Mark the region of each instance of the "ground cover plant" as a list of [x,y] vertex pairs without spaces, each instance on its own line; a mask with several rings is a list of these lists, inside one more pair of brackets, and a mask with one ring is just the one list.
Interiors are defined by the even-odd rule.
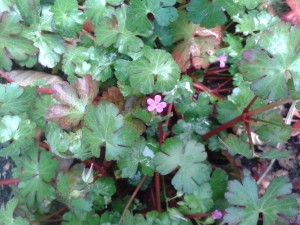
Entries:
[[1,0],[0,5],[0,130],[1,194],[9,195],[0,207],[0,224],[10,225],[47,224],[80,225],[84,224],[169,225],[239,224],[248,225],[299,224],[297,205],[300,183],[297,150],[300,126],[297,102],[300,98],[300,1],[292,0],[77,0]]

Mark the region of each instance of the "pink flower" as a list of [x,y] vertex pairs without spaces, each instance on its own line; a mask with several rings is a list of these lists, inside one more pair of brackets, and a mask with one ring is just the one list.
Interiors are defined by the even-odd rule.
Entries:
[[148,97],[147,102],[149,106],[147,108],[149,112],[151,112],[155,110],[159,113],[163,111],[163,109],[168,105],[164,102],[161,102],[161,97],[160,95],[156,95],[154,98],[154,99],[149,98]]
[[224,54],[217,58],[217,59],[220,63],[220,68],[224,68],[225,66],[226,60],[227,62],[227,57],[225,53],[222,53]]
[[221,219],[222,217],[222,213],[220,211],[216,210],[215,209],[212,213],[212,217],[211,215],[212,219],[216,220],[217,219]]

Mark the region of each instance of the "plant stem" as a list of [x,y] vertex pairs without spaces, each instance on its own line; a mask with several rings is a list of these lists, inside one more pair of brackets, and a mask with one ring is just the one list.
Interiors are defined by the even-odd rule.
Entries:
[[11,83],[15,82],[5,73],[1,70],[0,71],[0,75],[10,83]]
[[4,180],[0,180],[0,187],[2,185],[17,184],[21,181],[20,180],[15,178],[11,178],[13,179]]
[[148,176],[143,176],[143,177],[138,185],[135,190],[128,202],[123,211],[120,219],[118,225],[121,225],[127,210],[128,210],[134,199],[140,189],[144,183],[147,177]]
[[[211,131],[202,136],[205,140],[217,134],[222,131],[227,129],[237,124],[246,120],[249,120],[251,116],[258,114],[262,112],[266,111],[283,104],[293,101],[293,99],[289,98],[287,98],[287,99],[275,102],[269,104],[254,110],[247,112],[241,113],[243,114],[223,124]],[[248,105],[254,100],[252,99],[250,103]],[[247,108],[248,107],[244,108],[247,109]]]
[[156,202],[156,208],[158,212],[159,212],[163,211],[161,209],[161,204],[160,189],[160,176],[158,172],[155,172],[155,186]]
[[30,222],[32,223],[42,221],[44,222],[49,221],[50,218],[54,217],[54,216],[59,214],[67,209],[67,207],[64,207],[58,210],[59,211],[54,212],[47,216]]

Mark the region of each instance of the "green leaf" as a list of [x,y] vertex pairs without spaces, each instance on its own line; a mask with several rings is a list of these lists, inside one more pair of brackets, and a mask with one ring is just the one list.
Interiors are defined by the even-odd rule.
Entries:
[[82,130],[80,130],[80,129],[75,132],[65,132],[56,124],[49,124],[47,128],[45,136],[46,136],[47,141],[46,141],[49,146],[50,146],[51,152],[58,156],[62,158],[78,158],[82,160],[84,160],[91,157],[92,155],[89,150],[82,145]]
[[174,125],[173,130],[174,134],[182,140],[185,141],[191,140],[192,139],[197,140],[198,137],[199,139],[199,135],[203,135],[210,131],[211,129],[211,121],[205,118],[195,118],[188,121],[188,122],[184,120],[178,120],[176,124]]
[[19,61],[24,61],[28,60],[30,56],[34,56],[36,53],[36,48],[33,46],[31,41],[23,37],[21,34],[23,28],[19,23],[19,17],[17,13],[13,12],[7,13],[9,12],[3,12],[0,17],[0,31],[1,29],[0,38],[0,69],[11,70],[12,66],[12,59]]
[[259,11],[254,10],[250,11],[246,14],[240,14],[233,16],[233,21],[237,22],[238,24],[236,27],[236,32],[241,32],[245,35],[251,34],[253,35],[258,32],[263,31],[267,29],[272,25],[280,21],[280,19],[271,15],[267,12],[265,11]]
[[[36,98],[35,99],[33,105],[30,105],[30,110],[28,113],[29,118],[34,122],[36,123],[38,128],[39,128],[43,131],[45,131],[47,123],[47,122],[45,119],[48,109],[50,106],[50,105],[54,104],[54,100],[52,99],[51,95],[41,95]],[[25,101],[28,102],[30,101]],[[29,105],[28,103],[27,106]]]
[[188,11],[187,15],[188,19],[192,21],[196,24],[201,24],[201,26],[208,28],[212,28],[218,25],[220,26],[225,24],[227,21],[226,15],[225,15],[223,10],[226,10],[230,16],[232,16],[238,13],[241,9],[240,5],[234,4],[232,0],[211,0],[213,1],[205,0],[193,0],[188,4],[187,9]]
[[207,155],[204,146],[200,143],[193,140],[188,141],[184,146],[183,142],[177,138],[171,138],[167,139],[162,147],[162,152],[159,152],[155,155],[154,162],[157,167],[157,171],[163,175],[170,174],[173,170],[178,169],[175,176],[173,177],[172,182],[176,190],[182,190],[187,193],[191,193],[196,190],[203,183],[209,180],[211,169],[210,165],[205,162]]
[[86,114],[83,121],[83,141],[90,149],[94,156],[99,157],[100,155],[100,146],[106,147],[106,154],[105,156],[108,161],[113,160],[119,159],[123,155],[128,154],[129,149],[134,143],[138,136],[138,131],[128,126],[124,125],[124,118],[119,112],[118,108],[112,103],[104,102],[97,106],[90,106],[87,110]]
[[76,0],[56,0],[54,5],[52,6],[51,11],[54,15],[53,16],[53,24],[55,29],[63,36],[70,38],[76,37],[78,32],[82,31],[82,26],[84,21],[83,14],[82,12],[78,10],[78,4]]
[[177,203],[180,205],[179,210],[185,214],[189,214],[204,213],[208,212],[212,207],[213,206],[212,191],[211,186],[209,183],[205,183],[200,186],[191,194],[185,194],[184,197],[184,201],[181,201]]
[[241,60],[239,67],[244,79],[251,82],[251,86],[250,87],[257,96],[274,101],[287,98],[288,94],[287,80],[292,79],[296,91],[300,91],[300,80],[299,71],[300,59],[299,55],[300,29],[293,27],[286,23],[278,23],[262,33],[256,44],[255,49],[247,50],[243,52],[244,59]]
[[29,120],[25,119],[22,119],[22,118],[18,116],[14,116],[6,115],[1,118],[0,125],[0,143],[6,143],[9,145],[5,148],[2,148],[0,152],[0,156],[4,156],[15,155],[19,154],[21,149],[27,146],[30,141],[34,138],[36,125]]
[[29,225],[29,222],[24,219],[20,217],[14,217],[13,214],[17,206],[18,202],[19,201],[15,198],[12,199],[6,203],[6,206],[2,205],[0,209],[0,224],[7,225]]
[[156,22],[154,22],[154,28],[153,33],[145,42],[147,45],[152,46],[157,46],[157,39],[159,39],[160,43],[164,46],[171,46],[173,42],[174,29],[173,29],[169,26],[161,26]]
[[84,164],[77,164],[71,167],[66,173],[59,172],[57,179],[57,190],[62,198],[60,200],[69,207],[69,208],[76,216],[80,216],[84,221],[87,215],[92,209],[92,201],[89,199],[80,197],[81,194],[88,194],[88,189],[85,182],[83,182],[82,177],[82,172],[85,168],[84,169]]
[[232,34],[228,34],[223,38],[223,42],[227,43],[228,47],[222,49],[223,51],[224,49],[227,54],[228,55],[235,58],[239,58],[240,59],[243,46],[241,42],[242,42],[242,38],[241,38],[237,36],[233,36]]
[[46,117],[47,120],[52,121],[59,122],[63,129],[67,129],[78,124],[84,115],[86,106],[92,102],[98,93],[98,83],[92,79],[90,75],[86,75],[85,77],[77,79],[77,80],[73,86],[66,82],[56,84],[52,85],[53,98],[60,102],[49,107]]
[[60,61],[60,56],[65,52],[65,48],[64,39],[60,35],[53,33],[54,31],[52,27],[53,19],[53,13],[50,12],[50,6],[45,6],[41,8],[40,13],[41,13],[40,20],[30,25],[31,26],[23,31],[23,35],[34,42],[34,46],[38,48],[39,50],[38,60],[42,65],[47,67],[52,68]]
[[14,83],[10,83],[12,84],[0,84],[0,115],[15,114],[20,114],[28,111],[30,110],[32,106],[27,102],[32,102],[35,100],[36,96],[36,91],[31,88],[23,88],[25,89],[20,88],[18,84]]
[[283,224],[288,224],[288,220],[280,216],[288,216],[295,216],[297,213],[297,202],[294,196],[290,195],[292,187],[292,185],[288,183],[288,177],[280,177],[274,178],[270,185],[268,187],[262,199],[258,197],[258,190],[256,182],[252,177],[245,177],[242,184],[236,180],[229,182],[228,192],[225,195],[229,203],[233,205],[232,207],[226,209],[226,213],[223,220],[230,225],[240,224],[249,225],[258,224],[259,213],[263,215],[263,223],[268,225]]
[[223,170],[218,168],[217,169],[213,171],[211,178],[209,182],[210,183],[213,194],[212,197],[214,201],[221,199],[224,199],[224,195],[227,189],[228,177],[227,173]]
[[[113,8],[109,6],[107,6],[107,1],[109,4],[109,1],[107,0],[86,0],[84,3],[84,15],[92,20],[92,21],[94,25],[98,25],[101,20],[106,16],[110,16],[113,12]],[[119,1],[115,1],[115,5],[118,5],[119,2],[119,4],[123,1],[121,0],[117,0]]]
[[195,93],[195,91],[193,87],[193,83],[192,79],[188,76],[187,75],[183,75],[171,91],[165,92],[162,94],[166,97],[164,97],[164,101],[168,103],[172,103],[178,104],[187,99],[190,99],[190,96]]
[[[254,97],[254,95],[246,84],[239,85],[241,86],[235,88],[230,96],[228,96],[228,100],[220,101],[217,104],[217,109],[218,113],[217,118],[220,123],[225,123],[234,118],[241,115],[246,107]],[[261,100],[256,100],[254,104],[252,105],[250,109],[254,109],[266,104],[266,102]]]
[[16,4],[21,15],[23,21],[30,24],[35,22],[39,19],[40,1],[41,0],[16,0]]
[[248,9],[250,9],[250,10],[255,8],[260,4],[264,2],[263,0],[233,0],[233,2],[238,4],[242,6],[244,6]]
[[10,0],[4,0],[0,1],[0,11],[1,13],[5,11],[8,11],[9,12],[11,7],[13,6],[14,2],[13,2]]
[[154,172],[153,164],[151,159],[155,156],[154,155],[153,151],[147,147],[145,141],[141,138],[130,150],[128,154],[127,154],[119,160],[118,161],[118,165],[122,172],[121,176],[124,177],[133,178],[136,174],[139,167],[145,175],[152,176]]
[[230,134],[225,138],[224,143],[224,144],[228,150],[232,155],[235,155],[236,153],[244,156],[249,159],[250,158],[252,157],[252,152],[250,149],[249,144],[247,144],[241,141],[237,136]]
[[17,176],[20,180],[18,187],[22,196],[26,199],[26,202],[29,208],[40,207],[47,207],[44,204],[45,200],[50,202],[55,199],[55,192],[54,187],[49,183],[54,177],[56,173],[58,166],[58,161],[52,157],[51,153],[44,150],[39,150],[38,145],[33,145],[31,150],[22,155],[22,163],[18,164],[17,167],[18,172]]
[[80,225],[84,224],[87,225],[91,225],[100,224],[100,218],[97,213],[92,213],[92,212],[87,214],[86,218],[81,215],[76,215],[76,214],[72,212],[68,212],[63,215],[63,219],[64,219],[61,224],[64,225]]
[[112,53],[108,54],[104,48],[99,48],[91,47],[89,48],[73,46],[73,47],[69,48],[65,54],[63,58],[63,65],[62,69],[66,74],[74,76],[77,75],[82,77],[87,74],[91,74],[94,80],[103,81],[103,82],[112,77],[112,69],[111,67],[116,54]]
[[198,99],[195,101],[190,98],[191,97],[185,99],[176,105],[179,112],[184,115],[184,119],[187,121],[196,118],[203,118],[207,117],[211,114],[212,110],[212,107],[209,105],[210,101],[210,96],[208,93],[204,92],[200,94],[199,93]]
[[126,28],[127,14],[127,8],[124,4],[123,6],[115,10],[112,16],[103,18],[100,23],[96,28],[95,32],[96,36],[96,44],[102,46],[106,48],[113,45],[121,53],[127,54],[131,53],[135,53],[139,52],[144,45],[142,40],[137,37],[135,33],[131,32]]
[[277,159],[286,158],[290,157],[290,153],[287,151],[285,151],[281,152],[275,149],[273,149],[269,151],[260,155],[259,158],[272,159]]
[[128,17],[131,19],[127,21],[127,25],[128,29],[141,35],[147,37],[152,34],[153,28],[153,24],[148,18],[149,13],[153,15],[155,20],[161,26],[168,26],[172,22],[173,22],[177,19],[178,15],[176,8],[174,6],[177,0],[158,0],[154,1],[150,0],[131,0],[128,10]]
[[272,113],[266,114],[264,118],[262,119],[266,120],[266,122],[262,122],[262,125],[255,131],[258,135],[259,139],[265,143],[270,145],[275,146],[279,143],[285,143],[291,136],[291,130],[290,126],[286,125],[276,110]]
[[111,178],[106,178],[102,177],[91,184],[90,190],[86,197],[87,200],[93,202],[93,208],[97,210],[103,210],[107,208],[107,207],[111,202],[111,196],[113,196],[114,195],[116,191],[116,187],[113,179]]
[[180,77],[180,69],[173,59],[171,55],[167,52],[163,50],[157,50],[146,48],[142,56],[136,60],[131,62],[129,66],[128,71],[130,81],[130,85],[136,90],[144,94],[149,94],[155,91],[160,92],[168,91],[172,90]]

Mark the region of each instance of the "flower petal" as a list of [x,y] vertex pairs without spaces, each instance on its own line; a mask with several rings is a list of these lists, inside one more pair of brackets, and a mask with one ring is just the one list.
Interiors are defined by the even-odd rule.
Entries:
[[147,107],[147,110],[150,112],[154,111],[156,108],[156,106],[155,105],[151,105]]
[[220,68],[224,68],[225,66],[225,62],[224,61],[220,61]]
[[166,102],[161,102],[157,105],[160,107],[165,108],[167,106]]
[[156,95],[154,98],[156,104],[160,103],[161,100],[161,96],[160,95]]
[[163,108],[158,105],[157,104],[156,110],[159,114],[160,113],[162,112],[164,108]]
[[155,101],[153,99],[149,98],[148,97],[147,102],[150,106],[151,105],[155,104]]

